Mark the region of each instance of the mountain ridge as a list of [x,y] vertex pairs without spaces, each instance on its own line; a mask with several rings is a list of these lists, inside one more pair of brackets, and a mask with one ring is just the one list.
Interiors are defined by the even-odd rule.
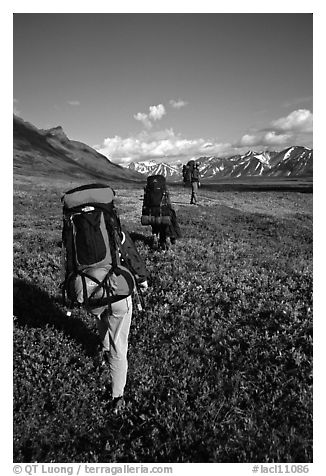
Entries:
[[[202,180],[208,180],[224,178],[265,177],[290,177],[313,176],[313,149],[301,146],[291,146],[279,152],[275,151],[264,151],[258,152],[250,150],[244,154],[231,155],[226,157],[208,156],[202,156],[195,160],[199,166],[200,173]],[[146,176],[150,175],[161,174],[171,181],[178,181],[182,180],[182,162],[173,166],[163,162],[159,163],[152,161],[144,161],[130,164],[129,169],[138,171]]]
[[134,181],[142,181],[144,176],[135,171],[129,170],[119,165],[112,162],[106,157],[88,145],[78,141],[70,140],[60,125],[49,129],[40,129],[14,114],[13,119],[13,159],[14,173],[22,175],[38,175],[65,176],[86,179],[94,179]]
[[[94,179],[134,181],[142,182],[149,175],[162,174],[171,182],[182,182],[182,168],[184,164],[180,162],[169,164],[152,160],[134,162],[125,167],[119,165],[112,162],[106,157],[85,143],[69,139],[61,126],[56,126],[49,129],[40,129],[14,114],[13,119],[13,137],[14,173],[22,175],[37,175],[68,176],[86,179]],[[225,178],[238,179],[254,177],[290,178],[308,176],[313,177],[313,149],[301,146],[291,146],[279,152],[275,151],[263,151],[259,152],[250,150],[245,153],[221,157],[215,156],[200,156],[195,160],[198,164],[202,181],[211,181]]]

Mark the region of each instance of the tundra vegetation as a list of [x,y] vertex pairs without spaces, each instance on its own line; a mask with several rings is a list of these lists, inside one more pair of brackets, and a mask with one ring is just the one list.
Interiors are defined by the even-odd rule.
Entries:
[[75,310],[69,318],[61,304],[59,286],[60,282],[61,194],[79,183],[21,179],[15,183],[14,205],[14,462],[212,462],[312,462],[312,194],[293,191],[222,191],[202,188],[199,207],[189,206],[189,190],[176,186],[170,190],[183,234],[172,252],[153,252],[148,245],[149,229],[140,225],[142,187],[112,182],[117,192],[117,205],[122,220],[132,234],[150,273],[150,287],[145,297],[146,312],[134,312],[130,336],[128,380],[126,390],[127,409],[118,417],[108,413],[108,400],[104,389],[108,379],[107,370],[98,363],[99,342],[94,319],[83,310]]

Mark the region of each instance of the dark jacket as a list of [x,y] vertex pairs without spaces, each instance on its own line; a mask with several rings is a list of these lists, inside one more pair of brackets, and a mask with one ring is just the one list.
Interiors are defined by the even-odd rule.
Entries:
[[191,182],[199,182],[200,175],[199,172],[198,168],[194,168],[193,172],[192,170],[191,178]]

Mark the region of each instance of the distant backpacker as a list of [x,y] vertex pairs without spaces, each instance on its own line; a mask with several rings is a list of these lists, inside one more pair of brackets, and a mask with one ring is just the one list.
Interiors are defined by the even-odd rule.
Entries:
[[168,193],[166,187],[166,178],[162,175],[155,175],[147,177],[147,183],[144,189],[144,195],[142,211],[141,224],[144,225],[169,225],[171,221],[169,206],[170,204]]
[[119,217],[114,205],[113,200],[115,193],[110,187],[102,184],[92,184],[76,188],[65,193],[62,199],[63,205],[63,228],[62,233],[64,268],[65,275],[62,287],[64,303],[70,307],[76,305],[83,305],[89,310],[106,305],[124,298],[132,294],[135,284],[134,276],[129,269],[121,264],[121,251],[123,236]]
[[183,181],[185,185],[189,185],[191,184],[193,172],[194,172],[196,163],[195,160],[190,160],[187,164],[183,165],[183,172],[182,170],[183,176]]
[[181,237],[181,232],[177,220],[175,212],[172,207],[166,185],[166,178],[162,175],[148,176],[146,185],[144,189],[144,194],[141,221],[142,225],[146,226],[150,225],[152,227],[153,241],[153,246],[157,247],[159,243],[164,250],[169,247],[170,243],[174,243],[176,239]]

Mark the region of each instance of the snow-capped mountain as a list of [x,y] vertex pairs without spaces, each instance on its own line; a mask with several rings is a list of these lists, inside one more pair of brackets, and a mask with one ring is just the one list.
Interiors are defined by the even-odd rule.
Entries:
[[134,170],[140,173],[147,175],[152,175],[151,171],[155,169],[156,166],[157,168],[157,162],[153,161],[145,161],[141,162],[132,162],[128,167],[129,169]]
[[165,163],[158,163],[154,161],[145,161],[139,162],[131,163],[128,168],[134,170],[147,176],[152,175],[162,175],[168,178],[175,178],[179,180],[182,175],[182,164],[174,166],[169,165]]
[[313,175],[313,150],[303,147],[299,147],[297,146],[288,148],[277,154],[271,159],[270,163],[271,167],[269,171],[266,172],[266,175],[271,176],[292,176]]
[[[243,155],[236,155],[228,157],[200,157],[195,160],[199,165],[200,174],[202,180],[206,179],[209,180],[228,177],[237,178],[255,176],[286,177],[290,177],[306,175],[311,176],[313,172],[313,150],[305,147],[297,146],[292,146],[280,152],[272,151],[265,151],[261,152],[249,151]],[[129,168],[137,171],[147,176],[157,174],[161,174],[171,181],[182,181],[182,168],[183,164],[179,163],[172,166],[165,163],[158,163],[154,161],[148,161],[129,164]]]
[[249,151],[243,155],[237,155],[225,158],[224,159],[214,158],[210,161],[208,166],[205,171],[205,178],[211,178],[217,175],[220,177],[231,177],[236,178],[246,176],[259,176],[265,174],[265,172],[271,168],[271,159],[277,152],[267,152],[269,151],[259,152]]

